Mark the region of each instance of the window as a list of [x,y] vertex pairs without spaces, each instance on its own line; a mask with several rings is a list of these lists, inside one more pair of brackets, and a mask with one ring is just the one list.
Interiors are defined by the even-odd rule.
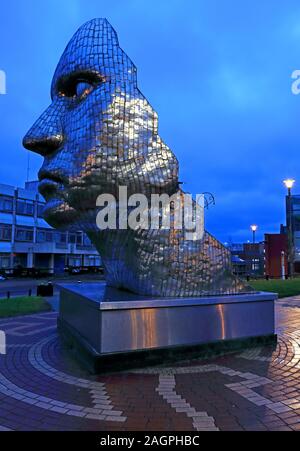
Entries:
[[93,246],[90,240],[87,235],[82,232],[77,232],[76,243],[78,251],[79,250],[86,250],[92,248]]
[[75,244],[76,242],[76,234],[74,233],[69,233],[69,243],[71,244]]
[[82,245],[83,243],[83,236],[82,232],[78,232],[76,235],[76,244],[78,245]]
[[17,214],[24,215],[34,216],[34,202],[30,200],[20,199],[18,199],[17,202]]
[[15,239],[16,241],[25,242],[29,242],[33,241],[33,229],[29,228],[22,228],[18,227],[16,230],[16,235]]
[[70,256],[68,260],[68,262],[69,266],[76,267],[80,267],[81,265],[81,259],[80,257]]
[[66,244],[67,242],[67,234],[64,232],[56,232],[55,235],[55,242],[58,244]]
[[89,258],[88,265],[89,266],[101,266],[101,260],[99,256],[91,256],[91,255],[87,258]]
[[260,267],[259,259],[253,259],[252,262],[252,269],[253,271],[257,271],[261,268]]
[[51,230],[47,230],[39,229],[37,232],[37,242],[41,243],[44,242],[52,242],[53,240],[53,233]]
[[10,241],[12,237],[12,225],[0,224],[0,241]]
[[38,202],[37,207],[37,216],[39,217],[43,217],[43,213],[45,204],[40,202]]
[[87,235],[84,234],[83,237],[83,244],[87,246],[91,246],[92,244],[90,240]]
[[0,268],[5,269],[5,268],[9,268],[10,266],[10,257],[6,254],[0,254]]
[[13,197],[0,195],[0,211],[5,212],[12,212],[13,210]]

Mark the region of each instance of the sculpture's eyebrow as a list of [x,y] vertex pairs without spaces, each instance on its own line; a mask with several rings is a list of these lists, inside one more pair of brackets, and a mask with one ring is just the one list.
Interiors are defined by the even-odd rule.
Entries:
[[78,81],[84,81],[91,84],[95,85],[99,83],[104,82],[106,79],[101,73],[94,69],[83,70],[73,71],[69,73],[63,75],[58,78],[55,83],[52,90],[51,95],[53,101],[54,95],[59,93],[63,94],[67,96],[73,91],[75,86]]

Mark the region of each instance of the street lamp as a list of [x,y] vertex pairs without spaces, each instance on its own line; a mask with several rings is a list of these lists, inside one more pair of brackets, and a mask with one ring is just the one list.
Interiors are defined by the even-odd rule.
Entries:
[[258,226],[254,224],[249,227],[251,228],[253,235],[253,244],[255,244],[255,236]]
[[281,278],[284,279],[285,279],[285,252],[283,251],[281,251]]
[[292,189],[295,182],[295,180],[293,179],[285,179],[283,182],[288,190],[288,194],[290,197],[291,193],[291,189]]
[[292,200],[291,189],[292,189],[295,182],[295,180],[293,179],[287,179],[283,181],[283,182],[286,187],[288,191],[288,193],[286,197],[286,220],[288,240],[288,275],[290,278],[293,274],[294,249],[293,231],[292,216]]

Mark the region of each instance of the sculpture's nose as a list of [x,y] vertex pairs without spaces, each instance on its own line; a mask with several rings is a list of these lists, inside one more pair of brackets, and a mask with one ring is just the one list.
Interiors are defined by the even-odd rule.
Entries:
[[51,105],[42,115],[32,127],[28,132],[23,139],[23,146],[27,149],[37,153],[45,157],[53,153],[62,145],[63,141],[63,136],[61,124],[59,118],[57,114],[53,114],[52,107]]
[[49,155],[50,154],[59,148],[63,140],[61,135],[57,134],[57,135],[33,136],[28,133],[23,140],[23,146],[27,149],[37,153],[43,156]]

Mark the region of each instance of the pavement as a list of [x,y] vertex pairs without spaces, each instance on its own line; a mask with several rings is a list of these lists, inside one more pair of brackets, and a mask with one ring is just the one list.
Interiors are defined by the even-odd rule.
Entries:
[[56,331],[57,312],[52,312],[0,320],[0,330],[6,331],[7,345],[7,355],[0,355],[0,430],[72,430],[119,431],[173,431],[282,430],[287,431],[300,430],[300,296],[278,300],[276,304],[276,328],[278,335],[278,345],[262,347],[207,360],[196,360],[165,366],[153,367],[105,375],[91,376],[73,359],[61,343]]

